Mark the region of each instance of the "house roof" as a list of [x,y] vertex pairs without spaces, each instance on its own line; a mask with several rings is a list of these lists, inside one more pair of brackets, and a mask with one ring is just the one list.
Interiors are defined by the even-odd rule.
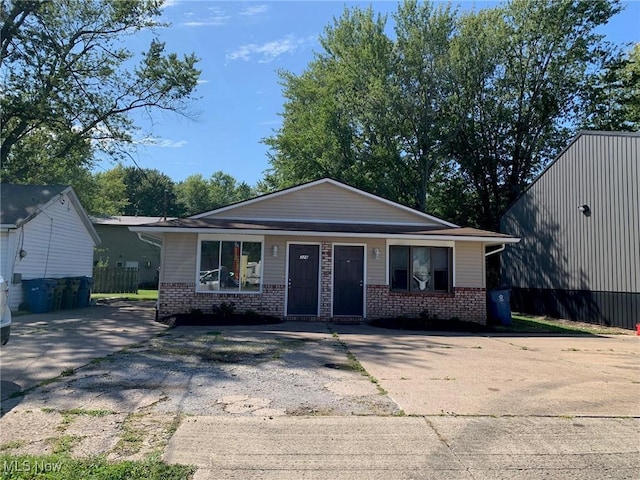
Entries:
[[131,226],[155,223],[175,219],[175,217],[168,217],[142,216],[119,216],[97,217],[91,216],[91,220],[94,225],[112,225]]
[[130,230],[142,232],[175,232],[210,233],[214,230],[218,233],[286,235],[294,234],[309,236],[329,236],[381,238],[396,237],[448,240],[457,240],[480,241],[497,244],[517,242],[517,239],[509,235],[471,228],[454,227],[450,228],[433,227],[414,225],[331,223],[249,220],[241,220],[210,218],[183,218],[134,227]]
[[92,237],[96,245],[100,244],[100,238],[94,228],[87,214],[71,186],[61,185],[28,185],[0,184],[0,227],[6,229],[18,228],[29,221],[41,212],[47,209],[52,203],[58,199],[65,201],[65,197],[72,203],[85,227]]

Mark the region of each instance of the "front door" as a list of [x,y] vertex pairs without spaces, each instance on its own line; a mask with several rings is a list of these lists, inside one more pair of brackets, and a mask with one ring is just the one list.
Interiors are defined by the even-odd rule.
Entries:
[[352,246],[336,245],[334,248],[334,280],[333,303],[333,315],[363,316],[364,270],[364,246]]
[[318,315],[318,310],[319,252],[319,245],[290,244],[289,249],[288,286],[287,315]]

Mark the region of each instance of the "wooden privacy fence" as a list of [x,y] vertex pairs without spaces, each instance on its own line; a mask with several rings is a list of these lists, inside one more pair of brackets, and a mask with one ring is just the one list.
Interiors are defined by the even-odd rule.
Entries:
[[92,292],[95,293],[137,293],[138,279],[138,269],[134,267],[94,267],[93,274],[93,278],[94,282]]

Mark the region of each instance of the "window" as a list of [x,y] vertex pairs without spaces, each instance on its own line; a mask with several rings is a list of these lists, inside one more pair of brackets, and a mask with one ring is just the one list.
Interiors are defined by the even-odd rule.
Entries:
[[390,249],[390,281],[392,290],[412,292],[431,292],[436,291],[447,292],[451,290],[451,281],[450,268],[453,249],[444,247],[392,245]]
[[262,241],[228,240],[200,240],[200,262],[198,274],[198,291],[235,292],[261,292]]

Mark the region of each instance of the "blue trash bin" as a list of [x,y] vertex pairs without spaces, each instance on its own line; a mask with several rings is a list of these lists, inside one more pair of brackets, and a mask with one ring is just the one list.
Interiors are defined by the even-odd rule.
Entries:
[[489,291],[487,294],[489,317],[495,322],[506,326],[512,324],[512,316],[510,306],[510,298],[511,290],[507,288],[497,288]]
[[51,305],[51,298],[53,294],[53,288],[50,282],[45,279],[31,279],[29,280],[23,280],[23,289],[29,310],[33,313],[44,313],[48,311]]
[[79,283],[77,294],[77,307],[80,308],[88,307],[90,304],[90,298],[91,290],[93,283],[93,278],[84,276],[82,277],[78,277]]

